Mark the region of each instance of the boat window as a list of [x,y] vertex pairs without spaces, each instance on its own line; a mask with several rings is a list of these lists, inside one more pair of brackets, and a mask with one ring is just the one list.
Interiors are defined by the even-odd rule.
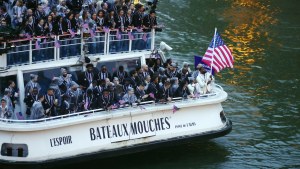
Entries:
[[4,156],[21,157],[27,157],[28,155],[28,146],[25,144],[15,144],[7,143],[3,143],[1,147],[1,155]]
[[122,60],[118,61],[104,62],[100,62],[97,64],[97,68],[100,70],[102,65],[105,65],[106,66],[108,71],[112,74],[114,71],[118,70],[118,67],[122,65],[126,71],[129,71],[135,69],[136,66],[140,66],[141,60],[140,62],[140,58],[136,58],[134,59]]
[[[53,69],[43,70],[35,72],[28,73],[24,73],[24,85],[26,85],[30,80],[30,74],[34,74],[38,75],[38,82],[41,87],[41,93],[46,93],[46,92],[50,85],[54,76],[60,76],[61,72],[60,73],[60,68],[55,68]],[[72,79],[75,81],[77,81],[77,75],[76,71],[72,71],[68,73],[71,73],[72,75]],[[78,72],[80,72],[79,70]]]

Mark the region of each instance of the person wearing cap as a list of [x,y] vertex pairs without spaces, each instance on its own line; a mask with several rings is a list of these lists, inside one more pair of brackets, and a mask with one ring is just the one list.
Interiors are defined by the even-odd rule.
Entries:
[[191,77],[191,75],[188,70],[188,68],[182,68],[180,73],[178,73],[178,78],[180,82],[184,80],[188,80],[189,77]]
[[75,112],[82,110],[79,108],[81,108],[80,103],[81,105],[83,97],[83,93],[82,91],[77,84],[73,84],[73,85],[67,92],[68,95],[70,99],[69,98],[70,106],[70,110],[72,113]]
[[112,98],[109,90],[108,89],[104,89],[101,96],[100,97],[98,102],[98,106],[99,104],[101,109],[102,108],[106,110],[110,110],[112,105],[114,104],[114,102],[113,98]]
[[26,112],[27,115],[30,116],[31,112],[30,110],[35,101],[38,101],[38,89],[35,87],[24,99],[24,103],[25,103],[27,107]]
[[166,76],[169,78],[176,77],[178,77],[177,64],[175,63],[171,63],[166,72]]
[[94,65],[90,63],[86,65],[86,71],[82,73],[80,78],[78,79],[81,79],[79,83],[81,85],[82,85],[83,90],[84,89],[88,89],[93,81],[98,79],[97,74],[98,76],[98,71],[95,67],[94,69]]
[[13,113],[11,109],[9,109],[6,103],[6,100],[5,99],[1,99],[0,114],[0,118],[3,119],[10,119],[12,115],[12,113]]
[[172,101],[172,94],[170,89],[171,85],[172,84],[168,81],[167,81],[163,84],[164,85],[160,87],[158,93],[158,100],[161,102],[168,102]]
[[25,86],[25,95],[28,95],[32,89],[36,87],[40,93],[41,88],[40,84],[38,82],[38,75],[32,74],[30,74],[30,79],[31,79]]
[[50,109],[45,110],[43,106],[42,102],[44,102],[44,95],[40,95],[39,93],[38,98],[38,100],[34,102],[30,110],[31,112],[30,119],[33,120],[44,118],[46,115],[50,113]]
[[197,77],[196,78],[197,83],[196,84],[196,88],[198,93],[203,94],[210,93],[212,90],[212,85],[214,81],[214,79],[212,75],[208,72],[206,70],[203,66],[199,66],[199,72]]
[[135,94],[138,100],[138,102],[140,102],[147,101],[147,100],[149,96],[149,95],[145,93],[145,83],[139,83],[137,87],[136,86]]
[[182,67],[178,72],[181,73],[182,69],[185,69],[183,68],[187,69],[189,74],[193,73],[192,72],[190,68],[190,64],[187,62],[183,62]]
[[200,75],[200,71],[203,66],[200,62],[196,67],[195,71],[192,73],[192,77],[196,79],[198,75],[199,73]]
[[72,75],[70,74],[68,74],[67,69],[63,68],[59,69],[61,70],[61,74],[58,78],[58,83],[60,84],[64,84],[67,88],[68,90],[71,86],[73,81],[72,79]]
[[134,93],[134,89],[130,87],[129,86],[127,93],[123,96],[122,101],[123,99],[125,103],[131,105],[132,105],[132,104],[137,102],[137,98],[135,94]]

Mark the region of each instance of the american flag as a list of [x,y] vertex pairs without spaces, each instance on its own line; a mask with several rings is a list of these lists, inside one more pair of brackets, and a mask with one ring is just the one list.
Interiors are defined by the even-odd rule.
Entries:
[[218,32],[216,32],[215,43],[215,47],[214,44],[214,37],[210,44],[206,52],[205,53],[203,58],[202,61],[210,67],[213,60],[212,68],[217,72],[218,72],[227,67],[233,68],[233,66],[234,60],[230,50],[225,44]]

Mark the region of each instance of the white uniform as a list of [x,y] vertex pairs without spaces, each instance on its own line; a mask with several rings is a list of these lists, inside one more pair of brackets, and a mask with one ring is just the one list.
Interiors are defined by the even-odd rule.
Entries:
[[[212,90],[212,85],[214,81],[214,78],[213,77],[209,77],[212,75],[208,72],[207,72],[204,74],[199,73],[196,79],[197,83],[196,84],[196,91],[201,94],[203,94],[210,93]],[[208,85],[208,83],[210,80],[211,82]]]
[[35,101],[31,109],[31,114],[30,119],[33,120],[43,118],[45,116],[44,113],[45,111],[43,107],[41,102],[39,101]]
[[1,105],[0,107],[0,118],[3,119],[10,119],[12,115],[12,111],[7,107],[9,106],[2,107]]

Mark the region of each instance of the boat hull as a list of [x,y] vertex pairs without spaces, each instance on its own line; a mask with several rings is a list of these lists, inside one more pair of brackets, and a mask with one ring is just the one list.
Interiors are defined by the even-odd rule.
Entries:
[[[173,143],[183,143],[194,138],[205,140],[225,135],[231,131],[232,125],[230,121],[225,117],[221,103],[227,96],[226,92],[223,99],[218,98],[191,100],[193,101],[183,101],[167,104],[144,105],[139,107],[120,109],[112,111],[108,111],[96,112],[92,114],[54,120],[30,124],[24,124],[6,123],[5,128],[2,123],[0,127],[0,136],[1,152],[0,161],[10,163],[30,163],[47,163],[59,160],[65,160],[100,154],[96,157],[102,158],[131,152],[142,151]],[[19,157],[17,148],[23,145],[24,152]],[[12,152],[8,155],[5,148],[13,147]],[[176,112],[174,107],[177,107]]]

